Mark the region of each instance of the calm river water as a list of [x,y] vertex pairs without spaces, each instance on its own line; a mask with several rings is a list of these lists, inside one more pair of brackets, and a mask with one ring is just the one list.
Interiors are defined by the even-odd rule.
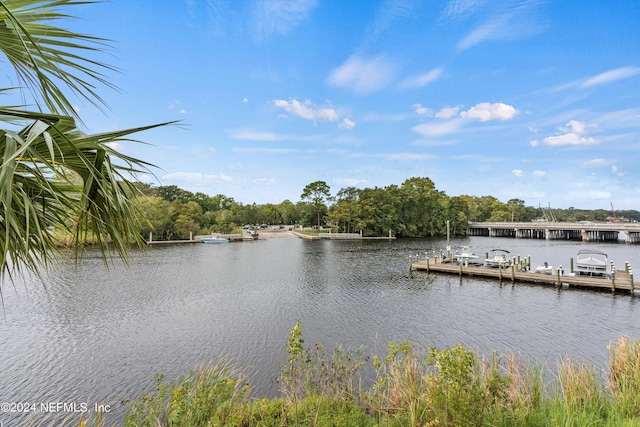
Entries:
[[[45,286],[35,278],[3,283],[4,318],[0,319],[0,402],[36,403],[40,412],[40,403],[85,403],[91,411],[96,403],[109,404],[111,420],[121,420],[123,408],[119,403],[125,397],[137,398],[153,389],[153,376],[157,371],[172,379],[207,361],[223,359],[240,368],[251,367],[249,374],[257,396],[277,394],[273,380],[286,357],[284,346],[296,320],[301,319],[307,345],[320,341],[330,348],[339,344],[352,349],[363,345],[368,354],[384,354],[388,342],[406,340],[441,348],[459,343],[481,352],[510,349],[554,367],[561,354],[604,367],[607,343],[623,335],[640,338],[640,299],[627,295],[523,284],[500,283],[476,278],[463,278],[408,271],[409,256],[445,248],[444,240],[408,239],[393,241],[306,241],[294,238],[276,238],[244,243],[156,246],[142,253],[133,253],[130,266],[113,265],[106,269],[98,254],[89,252],[77,266],[70,260],[45,278]],[[621,268],[626,260],[640,273],[640,245],[606,244],[472,237],[451,242],[468,245],[480,256],[492,248],[501,247],[523,256],[531,255],[534,266],[545,261],[566,266],[580,248],[602,249]],[[6,426],[26,420],[29,416],[1,411],[0,418]],[[70,407],[62,408],[61,418]]]

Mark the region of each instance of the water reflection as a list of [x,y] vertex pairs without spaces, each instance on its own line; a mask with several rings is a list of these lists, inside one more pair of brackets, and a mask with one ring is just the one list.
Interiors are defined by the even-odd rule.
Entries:
[[[5,320],[0,323],[0,401],[107,401],[114,404],[124,397],[137,397],[153,388],[154,371],[175,377],[206,361],[224,358],[239,367],[251,367],[250,376],[258,395],[277,393],[273,380],[286,357],[284,346],[294,322],[301,319],[307,344],[320,341],[330,348],[338,344],[353,348],[365,345],[365,352],[382,354],[389,342],[406,340],[440,348],[460,343],[483,352],[511,349],[554,366],[560,354],[604,364],[607,342],[625,334],[640,338],[638,299],[629,296],[527,284],[500,283],[484,279],[410,272],[408,256],[444,248],[442,240],[418,239],[391,241],[306,241],[295,239],[274,239],[249,243],[155,247],[144,253],[133,253],[129,269],[116,265],[106,271],[98,254],[89,253],[77,268],[69,261],[45,278],[46,290],[35,278],[26,278],[14,289],[4,286]],[[491,248],[508,246],[512,254],[531,255],[533,263],[566,264],[582,245],[574,242],[473,238],[451,242],[470,245],[481,256]],[[640,267],[637,245],[590,245],[606,251],[620,266],[627,260]]]

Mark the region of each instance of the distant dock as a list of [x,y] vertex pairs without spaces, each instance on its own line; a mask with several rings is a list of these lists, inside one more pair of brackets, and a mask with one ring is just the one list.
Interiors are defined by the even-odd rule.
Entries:
[[230,242],[245,241],[249,241],[256,240],[256,237],[252,236],[250,233],[245,230],[242,234],[227,234],[215,233],[211,235],[201,236],[195,236],[191,235],[190,239],[176,240],[153,240],[153,236],[150,232],[149,238],[146,243],[149,245],[171,245],[184,244],[203,243],[203,238],[215,236],[229,240]]
[[302,233],[303,232],[294,231],[293,234],[301,239],[310,240],[377,240],[394,240],[397,238],[390,233],[388,236],[382,236],[366,237],[362,235],[362,232],[358,233],[341,233],[329,232],[319,233],[314,235]]
[[552,275],[533,272],[526,268],[526,261],[519,265],[514,264],[504,268],[491,268],[483,266],[467,266],[453,262],[444,262],[442,257],[437,256],[432,258],[428,258],[409,263],[411,270],[420,270],[430,272],[453,274],[461,276],[472,276],[492,278],[500,281],[523,282],[545,284],[558,286],[565,285],[583,288],[606,290],[613,292],[621,290],[630,292],[633,296],[636,289],[633,279],[632,271],[629,266],[624,270],[615,270],[608,278],[573,275],[565,275],[557,268]]

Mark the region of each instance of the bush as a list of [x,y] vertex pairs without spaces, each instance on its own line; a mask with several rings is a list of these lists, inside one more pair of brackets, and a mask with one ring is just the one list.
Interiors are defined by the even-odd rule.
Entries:
[[[362,349],[349,351],[338,348],[329,354],[321,344],[305,349],[301,325],[296,322],[286,346],[288,356],[278,378],[282,397],[250,399],[250,389],[245,374],[224,364],[205,365],[174,382],[165,382],[162,376],[156,375],[156,390],[130,403],[130,409],[124,418],[127,426],[401,426],[530,426],[553,425],[576,426],[640,426],[640,343],[624,338],[609,345],[609,374],[606,382],[593,366],[564,358],[558,363],[556,384],[544,384],[545,368],[523,360],[510,352],[480,357],[474,352],[460,345],[440,350],[409,343],[390,343],[386,358],[372,358],[376,376],[369,388],[363,387],[363,371],[368,359],[362,356]],[[90,425],[101,426],[99,419]]]

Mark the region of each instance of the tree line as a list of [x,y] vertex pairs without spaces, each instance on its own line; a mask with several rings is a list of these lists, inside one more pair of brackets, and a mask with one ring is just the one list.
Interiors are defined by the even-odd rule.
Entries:
[[[303,227],[329,228],[337,232],[361,232],[366,236],[384,236],[390,233],[398,237],[420,237],[445,235],[448,221],[451,235],[464,235],[469,221],[527,222],[539,219],[555,220],[561,222],[594,221],[612,220],[612,212],[607,210],[555,209],[527,206],[523,200],[515,198],[504,203],[493,196],[448,196],[445,192],[438,190],[431,179],[424,177],[413,177],[406,180],[400,185],[359,189],[354,187],[342,188],[333,195],[329,185],[323,181],[312,182],[302,189],[300,200],[295,203],[289,200],[276,204],[244,204],[222,194],[210,196],[200,192],[193,193],[175,186],[155,186],[144,183],[135,183],[140,194],[136,199],[139,208],[148,221],[140,230],[141,235],[146,236],[153,231],[154,240],[169,240],[184,239],[200,234],[237,232],[242,225],[288,225],[298,224]],[[630,210],[617,212],[617,219],[636,221],[640,220],[640,211]]]

